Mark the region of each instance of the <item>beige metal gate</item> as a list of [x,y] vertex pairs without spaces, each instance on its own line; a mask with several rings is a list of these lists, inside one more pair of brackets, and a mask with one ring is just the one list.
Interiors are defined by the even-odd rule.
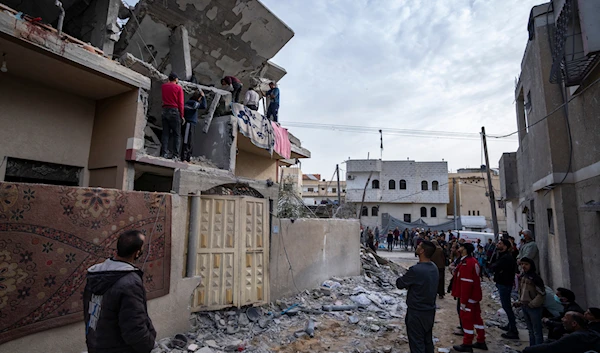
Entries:
[[268,301],[268,248],[269,232],[267,200],[250,197],[236,196],[201,196],[200,216],[200,232],[196,251],[197,263],[195,274],[202,277],[202,283],[195,291],[192,306],[193,311],[221,309],[225,307],[264,303]]

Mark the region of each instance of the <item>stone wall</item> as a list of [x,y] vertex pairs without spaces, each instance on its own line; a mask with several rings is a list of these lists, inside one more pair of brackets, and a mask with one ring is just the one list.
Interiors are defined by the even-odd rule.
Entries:
[[316,287],[333,276],[354,276],[360,274],[359,237],[359,220],[325,219],[298,219],[294,220],[274,218],[272,228],[269,271],[270,271],[271,301],[294,294],[299,291]]

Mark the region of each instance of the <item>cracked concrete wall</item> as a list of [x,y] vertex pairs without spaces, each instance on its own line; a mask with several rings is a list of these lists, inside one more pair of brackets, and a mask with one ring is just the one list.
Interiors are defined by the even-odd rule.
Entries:
[[[296,286],[300,291],[320,286],[323,281],[335,276],[343,277],[360,275],[361,266],[359,253],[360,249],[359,235],[360,227],[358,219],[347,220],[341,219],[298,219],[294,220],[273,218],[270,245],[270,260],[269,269],[270,275],[271,297],[272,301],[297,293]],[[290,263],[293,271],[293,280],[290,271]]]
[[202,132],[203,120],[201,120],[196,127],[196,132],[194,144],[194,148],[192,154],[194,156],[203,156],[209,160],[220,169],[226,170],[231,172],[235,172],[236,162],[236,142],[238,127],[237,117],[232,116],[224,116],[214,118],[211,123],[211,127],[207,133]]
[[139,29],[136,20],[130,20],[115,50],[119,52],[129,52],[147,62],[153,62],[148,52],[152,52],[156,60],[155,66],[163,73],[168,73],[170,69],[169,60],[169,39],[172,28],[183,25],[188,29],[193,71],[200,84],[220,84],[220,79],[226,75],[234,75],[249,84],[250,77],[257,74],[262,68],[294,35],[293,31],[257,0],[242,1],[226,0],[146,0],[139,3],[136,8],[140,24]]

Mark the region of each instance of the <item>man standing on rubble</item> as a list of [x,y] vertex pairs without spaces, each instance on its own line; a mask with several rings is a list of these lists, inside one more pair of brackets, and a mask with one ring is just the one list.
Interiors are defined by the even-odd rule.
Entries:
[[422,241],[417,247],[415,251],[419,258],[419,262],[415,265],[409,268],[405,275],[397,279],[396,284],[399,289],[408,289],[407,302],[408,307],[405,320],[410,349],[411,353],[434,353],[433,337],[432,333],[435,316],[437,290],[439,275],[437,266],[431,260],[436,248],[432,242],[428,241]]
[[[270,90],[266,94],[270,101],[267,111],[267,119],[271,120],[278,123],[278,112],[280,101],[280,91],[275,82],[270,82],[269,84]],[[378,235],[375,236],[378,237]]]
[[[184,114],[184,95],[182,87],[178,85],[178,75],[172,72],[168,77],[169,82],[163,84],[161,88],[162,92],[162,131],[161,140],[162,158],[168,158],[179,159],[179,150],[181,146],[181,127],[185,121]],[[169,140],[173,140],[173,152],[170,156],[169,149]]]

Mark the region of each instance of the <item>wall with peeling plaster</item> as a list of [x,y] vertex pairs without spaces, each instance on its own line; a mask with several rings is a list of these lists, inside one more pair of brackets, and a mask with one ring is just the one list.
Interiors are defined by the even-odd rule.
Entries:
[[[189,30],[192,68],[200,84],[220,84],[220,78],[226,75],[235,75],[244,81],[248,87],[250,77],[258,72],[294,35],[293,31],[258,1],[212,0],[146,0],[139,3],[136,9],[137,17],[140,25],[134,20],[129,21],[125,31],[115,49],[117,53],[128,52],[147,62],[152,62],[162,73],[168,73],[170,67],[168,62],[169,46],[168,40],[172,29],[182,24]],[[153,52],[156,62],[149,56],[149,51]]]

